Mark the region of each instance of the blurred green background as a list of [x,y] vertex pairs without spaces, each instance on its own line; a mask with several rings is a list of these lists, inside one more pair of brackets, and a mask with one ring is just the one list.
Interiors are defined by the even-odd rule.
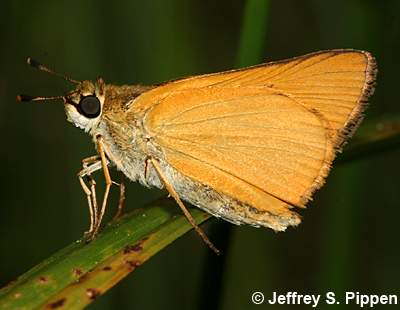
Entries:
[[[94,148],[87,134],[67,123],[61,103],[15,104],[15,94],[24,93],[32,95],[58,95],[70,90],[66,82],[29,68],[25,63],[26,56],[31,56],[76,79],[94,79],[99,76],[112,84],[135,83],[151,84],[183,76],[213,72],[265,61],[283,59],[322,49],[351,48],[368,50],[376,56],[379,69],[377,88],[365,117],[364,128],[372,128],[385,119],[400,119],[400,106],[398,97],[400,34],[400,0],[347,0],[333,1],[309,0],[251,1],[262,2],[261,22],[250,15],[247,20],[258,22],[249,31],[242,25],[248,1],[175,0],[165,1],[35,1],[21,0],[0,2],[0,127],[1,131],[0,228],[0,287],[82,235],[89,223],[86,201],[76,178],[81,159],[94,154]],[[220,257],[215,257],[193,232],[180,239],[141,267],[116,287],[92,305],[92,309],[130,308],[161,309],[169,308],[204,309],[249,309],[258,307],[250,303],[251,293],[257,290],[269,295],[273,291],[285,293],[289,290],[305,293],[324,293],[334,291],[340,296],[348,290],[370,293],[400,294],[399,252],[397,227],[400,216],[399,148],[394,147],[390,152],[379,152],[373,156],[335,165],[326,185],[303,214],[305,220],[298,228],[277,234],[270,230],[234,226],[219,220],[211,220],[205,226],[211,238],[225,253]],[[155,190],[147,190],[134,183],[128,183],[127,206],[129,210],[140,207],[165,193]],[[116,204],[117,192],[114,188],[111,206]]]

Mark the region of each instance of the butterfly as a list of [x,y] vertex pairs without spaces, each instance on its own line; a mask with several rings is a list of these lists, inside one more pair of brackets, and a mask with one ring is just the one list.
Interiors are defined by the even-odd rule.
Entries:
[[[368,98],[373,92],[377,70],[375,58],[368,52],[353,50],[328,50],[280,61],[267,63],[236,70],[190,77],[151,86],[106,84],[101,78],[96,81],[78,81],[62,76],[78,86],[64,96],[50,97],[19,96],[18,100],[29,101],[62,98],[68,121],[90,134],[97,147],[98,154],[85,160],[79,178],[88,199],[92,219],[89,233],[93,236],[97,233],[107,204],[107,198],[112,181],[107,167],[114,166],[129,179],[150,187],[165,188],[176,201],[191,223],[209,246],[217,251],[193,219],[181,200],[186,201],[218,217],[233,223],[269,227],[276,231],[282,231],[301,222],[301,218],[296,209],[305,208],[315,191],[323,185],[336,155],[360,124]],[[92,173],[101,169],[105,172],[106,192],[101,208],[97,204]],[[45,71],[53,72],[41,64],[30,59],[30,65]],[[89,186],[84,181],[84,177],[89,177]]]

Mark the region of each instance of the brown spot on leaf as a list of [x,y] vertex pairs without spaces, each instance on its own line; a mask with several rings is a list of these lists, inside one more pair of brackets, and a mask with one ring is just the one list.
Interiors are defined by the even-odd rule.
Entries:
[[87,295],[89,299],[93,300],[95,299],[101,294],[100,291],[94,288],[88,288],[86,291],[86,295]]
[[62,298],[62,299],[56,301],[52,303],[51,303],[48,305],[50,309],[55,309],[61,307],[65,304],[66,300],[66,298]]
[[138,252],[142,250],[143,249],[142,245],[145,241],[149,239],[149,237],[147,236],[145,237],[135,244],[133,245],[129,245],[124,248],[123,253],[124,254],[128,254],[134,252]]
[[142,250],[143,248],[141,243],[134,245],[132,249],[133,251],[138,252]]
[[130,245],[125,247],[123,251],[124,254],[129,254],[129,253],[141,251],[142,249],[141,243],[140,242],[134,245]]
[[106,266],[102,269],[105,271],[109,271],[112,270],[111,266]]
[[40,276],[38,280],[40,284],[44,284],[48,282],[48,278],[44,276]]
[[74,275],[80,277],[78,276],[82,275],[83,271],[82,270],[78,268],[74,268],[73,271]]
[[128,266],[132,271],[138,267],[139,265],[140,267],[141,262],[137,260],[127,260],[126,263]]
[[132,247],[134,246],[128,246],[130,245],[126,246],[123,250],[123,254],[128,254],[132,252],[133,251]]

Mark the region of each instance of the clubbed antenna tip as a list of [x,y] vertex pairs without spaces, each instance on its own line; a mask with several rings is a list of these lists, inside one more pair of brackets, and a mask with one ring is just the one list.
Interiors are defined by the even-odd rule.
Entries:
[[67,81],[75,84],[79,84],[80,82],[64,75],[56,72],[50,69],[44,65],[39,62],[35,60],[30,57],[27,58],[27,63],[34,68],[62,78]]
[[63,96],[43,97],[38,96],[22,95],[22,94],[16,96],[16,101],[19,102],[23,102],[40,101],[44,101],[53,100],[62,99],[65,97]]

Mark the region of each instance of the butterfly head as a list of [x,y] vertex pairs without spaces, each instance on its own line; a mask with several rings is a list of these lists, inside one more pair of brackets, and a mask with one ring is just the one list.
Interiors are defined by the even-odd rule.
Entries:
[[84,81],[79,83],[74,91],[69,93],[63,97],[67,120],[71,122],[76,126],[83,129],[87,132],[91,131],[95,127],[96,127],[101,117],[103,107],[105,99],[105,86],[104,81],[100,78],[94,83],[90,81]]
[[51,97],[36,97],[25,95],[17,95],[17,101],[44,101],[62,99],[64,103],[67,119],[77,127],[89,132],[99,124],[105,99],[105,82],[100,78],[95,82],[84,80],[86,81],[78,81],[53,71],[42,64],[28,57],[27,63],[35,68],[60,77],[76,85],[76,89],[64,95]]

